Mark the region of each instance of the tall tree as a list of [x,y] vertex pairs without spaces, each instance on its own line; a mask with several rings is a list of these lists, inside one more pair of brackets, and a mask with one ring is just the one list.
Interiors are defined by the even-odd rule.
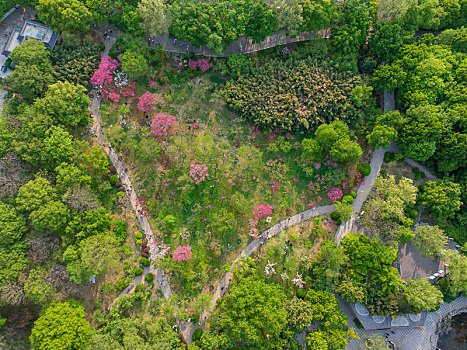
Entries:
[[90,337],[92,333],[90,325],[85,319],[87,315],[84,310],[84,306],[74,301],[67,301],[63,303],[53,301],[48,307],[44,309],[39,318],[35,321],[30,338],[32,350],[46,350],[69,349],[84,350],[89,342]]
[[430,209],[431,214],[435,221],[443,224],[447,219],[452,218],[455,214],[455,212],[459,210],[462,203],[460,199],[461,191],[460,185],[449,180],[444,179],[442,180],[428,181],[425,186],[423,191],[420,195],[420,203]]
[[140,16],[143,20],[142,25],[144,29],[148,31],[151,36],[156,36],[163,33],[167,33],[168,25],[167,27],[168,22],[167,18],[165,14],[166,10],[166,6],[164,0],[141,0],[137,6],[137,10]]
[[[223,345],[220,347],[225,348],[245,345],[253,348],[264,349],[281,349],[285,343],[282,334],[286,332],[287,318],[287,313],[282,306],[285,300],[285,296],[280,286],[267,284],[262,280],[257,280],[251,277],[242,279],[237,283],[232,286],[229,292],[218,304],[219,310],[214,317],[210,330],[212,338],[220,340]],[[204,339],[210,341],[208,338],[203,336]]]
[[38,0],[37,10],[40,19],[42,20],[54,30],[58,32],[70,30],[85,30],[89,28],[92,20],[92,14],[81,1],[77,0]]
[[443,295],[439,289],[435,286],[429,283],[426,278],[422,278],[415,280],[409,280],[408,285],[404,289],[404,294],[408,301],[412,306],[415,310],[415,312],[420,312],[423,310],[429,311],[433,311],[437,310],[439,306],[443,301]]
[[448,241],[443,230],[442,230],[437,226],[419,226],[414,230],[417,235],[414,241],[415,245],[421,252],[423,256],[428,257],[435,259],[439,258],[446,249]]

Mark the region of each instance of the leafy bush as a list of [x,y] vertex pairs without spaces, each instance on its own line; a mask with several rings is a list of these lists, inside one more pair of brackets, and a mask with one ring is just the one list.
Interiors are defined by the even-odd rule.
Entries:
[[[125,221],[119,219],[115,219],[113,223],[114,225],[114,232],[116,237],[118,238],[120,242],[124,242],[127,237],[128,233],[127,231],[128,229],[128,223]],[[117,198],[119,194],[123,195],[123,193],[118,191],[117,196]]]
[[109,180],[112,185],[115,185],[118,180],[119,180],[117,175],[112,175]]
[[154,279],[154,275],[152,273],[148,273],[147,275],[146,273],[145,280],[145,281],[150,282],[152,282]]
[[124,278],[122,278],[118,280],[115,286],[116,286],[117,289],[122,290],[126,288],[129,284],[127,280]]
[[368,176],[371,172],[371,168],[369,164],[363,164],[360,168],[360,172],[362,176],[363,177]]
[[415,173],[413,174],[419,174],[420,173],[420,169],[417,167],[416,167],[411,170]]
[[384,155],[384,162],[388,163],[393,160],[394,160],[394,153],[390,152],[386,152]]
[[350,195],[345,195],[344,197],[343,195],[342,202],[345,203],[352,204],[354,202],[354,198]]
[[122,185],[121,181],[116,181],[114,185],[115,185],[115,187],[119,188],[119,187],[123,186]]
[[112,165],[108,167],[109,172],[112,174],[116,174],[117,170],[116,170],[115,166]]
[[145,252],[143,252],[141,253],[142,257],[147,258],[149,257],[149,254]]
[[150,263],[149,259],[145,257],[141,257],[139,260],[139,263],[146,267],[147,267],[151,264]]
[[135,291],[136,292],[144,292],[145,290],[145,288],[143,284],[138,284],[137,286],[136,284]]
[[306,295],[306,291],[305,288],[297,288],[296,291],[296,296],[299,298],[304,299]]
[[216,75],[211,75],[210,77],[209,75],[209,80],[214,83],[220,85],[225,85],[226,82],[223,79]]
[[357,194],[356,191],[351,191],[350,194],[354,199],[357,198]]
[[338,211],[335,211],[331,213],[331,219],[335,221],[337,221],[340,217],[340,215]]
[[400,161],[404,160],[405,156],[401,153],[395,153],[394,155],[394,159],[398,161]]
[[374,58],[372,57],[367,57],[369,56],[365,57],[361,60],[359,62],[359,68],[361,73],[370,74],[372,74],[375,69],[377,65],[377,64]]
[[344,222],[343,221],[342,217],[340,217],[336,220],[336,224],[339,225],[340,225]]
[[140,232],[136,232],[135,235],[135,239],[139,240],[137,239],[141,239],[143,238],[143,234]]
[[425,178],[426,176],[425,172],[420,171],[419,173],[415,175],[415,180],[420,180]]
[[143,274],[144,270],[143,268],[139,267],[135,270],[135,276],[139,276]]
[[418,210],[416,209],[411,209],[409,210],[408,211],[409,217],[414,219],[418,217]]
[[[195,342],[201,339],[203,332],[203,330],[199,328],[197,328],[194,332],[192,336],[192,340]],[[198,318],[199,320],[199,315]]]

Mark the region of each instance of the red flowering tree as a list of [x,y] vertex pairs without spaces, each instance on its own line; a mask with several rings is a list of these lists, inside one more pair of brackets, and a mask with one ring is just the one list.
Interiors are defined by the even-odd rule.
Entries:
[[173,255],[174,260],[179,261],[185,261],[190,260],[192,259],[192,255],[191,248],[188,244],[187,246],[178,246],[175,251]]
[[175,117],[166,113],[158,113],[154,118],[151,123],[151,132],[156,136],[167,136],[172,133],[174,128],[178,126],[178,123]]
[[253,211],[252,214],[254,218],[258,220],[269,216],[272,214],[272,206],[270,205],[261,204],[263,205],[256,206]]
[[120,97],[120,95],[116,93],[112,93],[111,94],[110,93],[108,97],[111,101],[115,102],[118,102]]
[[195,184],[198,185],[202,182],[209,178],[207,166],[200,164],[191,164],[190,175],[195,181]]
[[90,80],[91,84],[95,86],[104,85],[105,83],[110,84],[112,81],[112,75],[115,71],[120,65],[118,61],[113,59],[109,56],[104,56],[102,59],[98,69],[94,73]]

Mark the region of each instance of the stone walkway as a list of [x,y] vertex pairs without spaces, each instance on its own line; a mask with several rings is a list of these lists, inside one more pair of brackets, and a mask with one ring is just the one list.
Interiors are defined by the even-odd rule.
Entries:
[[307,41],[316,38],[325,38],[330,36],[329,30],[321,30],[316,34],[311,32],[301,33],[293,38],[287,36],[284,30],[273,33],[260,43],[253,43],[251,38],[242,37],[232,43],[224,50],[219,55],[205,46],[195,47],[189,42],[184,40],[177,40],[173,37],[168,35],[160,35],[154,38],[154,44],[161,45],[168,51],[176,53],[187,54],[193,53],[196,55],[211,57],[225,57],[231,54],[245,54],[267,49],[277,46],[296,42]]
[[[100,99],[96,97],[91,100],[91,112],[93,115],[94,123],[93,127],[98,141],[103,150],[109,157],[116,169],[120,180],[126,189],[132,207],[138,219],[142,231],[148,242],[148,247],[151,253],[152,258],[160,256],[162,252],[160,251],[149,223],[146,217],[139,212],[143,210],[138,201],[138,196],[133,186],[130,178],[125,170],[125,167],[121,160],[110,144],[105,138],[103,134],[103,127],[100,110]],[[111,306],[120,296],[128,294],[135,288],[137,284],[143,282],[145,275],[149,273],[154,273],[155,277],[155,282],[161,289],[165,298],[168,299],[172,293],[168,281],[164,277],[163,271],[159,269],[154,269],[153,263],[149,267],[145,268],[142,276],[136,276],[134,283],[127,287],[114,301]],[[108,55],[109,50],[117,38],[113,37],[105,40],[105,50],[103,51],[102,56]]]

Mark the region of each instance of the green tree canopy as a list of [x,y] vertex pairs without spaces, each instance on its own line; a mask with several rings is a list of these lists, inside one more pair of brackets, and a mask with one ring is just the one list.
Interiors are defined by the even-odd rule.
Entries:
[[87,316],[82,305],[74,301],[67,301],[63,303],[53,301],[48,307],[43,310],[40,317],[35,321],[30,338],[32,350],[64,350],[69,349],[84,350],[88,344],[92,333],[91,328],[85,318]]
[[[270,284],[266,284],[263,280],[257,280],[251,277],[242,279],[232,286],[228,294],[218,301],[218,305],[219,309],[211,323],[211,327],[210,332],[213,338],[221,339],[223,344],[221,348],[234,348],[242,344],[247,344],[253,348],[264,349],[280,349],[285,344],[281,334],[286,331],[287,319],[287,312],[282,306],[286,298],[280,286]],[[205,341],[207,337],[203,334]]]
[[449,180],[436,180],[434,181],[428,181],[425,186],[423,191],[420,195],[420,202],[430,210],[432,216],[436,222],[443,223],[448,219],[454,216],[455,212],[459,210],[462,203],[460,199],[461,191],[460,185]]
[[419,312],[423,310],[429,311],[433,311],[437,310],[439,306],[443,301],[443,295],[439,289],[435,286],[429,283],[426,278],[423,278],[415,280],[410,280],[407,285],[404,289],[404,294],[407,300],[416,311],[414,312]]
[[148,31],[151,36],[156,36],[159,34],[165,33],[167,30],[167,23],[168,21],[165,14],[166,6],[163,0],[141,0],[136,7],[140,17],[144,20],[143,21],[142,25],[144,29]]
[[439,258],[445,250],[447,245],[448,241],[443,230],[442,230],[437,226],[419,226],[414,230],[417,235],[414,242],[416,247],[420,250],[423,256],[428,257],[435,259]]
[[41,20],[52,28],[53,30],[58,32],[70,30],[85,30],[89,28],[92,18],[92,14],[81,1],[77,0],[38,0],[37,8],[38,14]]

